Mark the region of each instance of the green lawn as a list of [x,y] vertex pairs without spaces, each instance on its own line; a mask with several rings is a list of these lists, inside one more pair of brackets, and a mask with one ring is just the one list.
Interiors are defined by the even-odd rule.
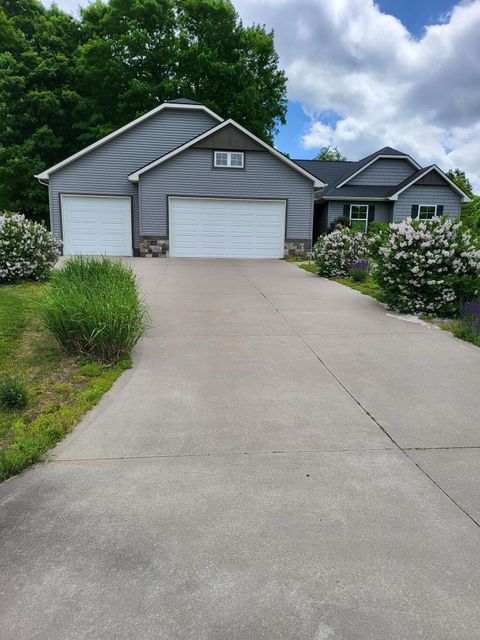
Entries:
[[23,381],[29,392],[29,404],[23,411],[0,410],[0,481],[19,472],[31,463],[39,461],[50,448],[72,429],[84,413],[89,410],[110,387],[123,371],[132,365],[129,358],[114,365],[101,365],[84,362],[63,353],[51,335],[43,328],[39,313],[38,303],[42,295],[43,284],[29,284],[0,285],[0,379],[6,376],[14,376]]
[[[365,283],[354,282],[353,280],[345,278],[336,278],[334,281],[358,291],[363,294],[368,295],[380,301],[384,301],[384,297],[380,289],[371,276],[369,275]],[[317,274],[317,265],[313,262],[309,262],[297,265],[301,268],[311,273]]]
[[334,280],[340,283],[349,287],[362,293],[362,294],[370,296],[381,302],[385,302],[384,296],[378,285],[376,283],[370,275],[364,283],[355,282],[352,280],[344,278],[338,278]]

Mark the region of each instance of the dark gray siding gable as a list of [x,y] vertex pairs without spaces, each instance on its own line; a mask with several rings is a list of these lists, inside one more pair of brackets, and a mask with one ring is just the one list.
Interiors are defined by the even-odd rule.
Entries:
[[140,202],[140,235],[167,236],[168,225],[167,200],[169,196],[197,196],[283,199],[287,199],[287,239],[311,240],[314,190],[312,181],[300,174],[267,151],[245,151],[245,169],[213,169],[213,151],[209,149],[190,148],[164,163],[141,175],[139,184]]
[[128,175],[138,169],[216,125],[219,122],[202,110],[170,109],[166,108],[97,148],[55,172],[50,176],[49,189],[52,229],[56,236],[61,237],[60,193],[109,195],[124,195],[132,197],[133,214],[134,246],[138,246],[139,225],[138,216],[138,186],[128,180]]
[[402,159],[392,159],[384,158],[376,161],[347,183],[350,185],[396,185],[400,183],[415,172],[416,168],[406,160]]
[[459,215],[461,206],[461,198],[450,186],[424,186],[415,184],[400,194],[394,204],[394,223],[411,216],[412,210],[412,205],[443,205],[443,215],[453,219]]
[[205,148],[221,150],[248,150],[263,151],[263,147],[247,135],[232,125],[228,125],[216,133],[205,138],[192,146],[196,148]]

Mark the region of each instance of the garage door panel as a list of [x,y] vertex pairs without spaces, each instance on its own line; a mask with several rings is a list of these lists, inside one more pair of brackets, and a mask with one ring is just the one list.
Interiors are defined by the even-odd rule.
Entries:
[[284,249],[285,209],[285,201],[268,201],[248,199],[238,200],[199,198],[170,198],[169,204],[170,220],[170,255],[181,257],[282,258]]
[[64,246],[64,255],[99,255],[128,256],[132,255],[131,214],[131,202],[129,197],[114,197],[62,195],[62,215]]

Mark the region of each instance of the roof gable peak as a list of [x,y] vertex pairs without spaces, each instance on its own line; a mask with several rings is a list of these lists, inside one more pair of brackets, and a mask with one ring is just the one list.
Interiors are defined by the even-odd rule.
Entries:
[[126,131],[166,109],[177,109],[203,111],[208,114],[215,120],[219,122],[224,122],[220,116],[201,104],[192,102],[187,99],[178,99],[168,102],[164,102],[154,108],[100,139],[40,173],[33,176],[39,180],[49,180],[51,174],[106,143]]
[[381,149],[355,163],[356,165],[353,169],[347,172],[336,186],[337,189],[343,186],[379,159],[388,158],[402,159],[407,161],[418,170],[422,167],[410,156],[402,152],[396,150],[390,147],[385,147]]
[[266,150],[296,171],[312,181],[317,188],[323,188],[326,184],[300,165],[295,162],[264,141],[259,138],[232,119],[227,119],[177,148],[130,174],[127,178],[132,182],[138,182],[141,175],[186,150],[211,135],[230,125],[236,128],[243,133],[248,136]]

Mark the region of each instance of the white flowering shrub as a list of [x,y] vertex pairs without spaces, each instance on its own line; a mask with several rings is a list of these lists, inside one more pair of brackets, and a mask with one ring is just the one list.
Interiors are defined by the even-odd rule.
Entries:
[[28,219],[23,214],[0,213],[0,282],[9,282],[21,279],[29,279],[40,280],[45,278],[57,259],[60,253],[61,242],[54,237],[44,226]]
[[389,305],[403,312],[448,315],[457,311],[467,282],[476,287],[480,273],[480,252],[471,234],[462,230],[462,224],[457,220],[437,219],[421,222],[408,218],[400,223],[394,223],[390,225],[391,232],[378,252],[376,277]]
[[364,259],[367,255],[366,240],[364,235],[349,229],[345,229],[339,232],[336,232],[320,237],[314,246],[313,251],[313,257],[317,265],[319,275],[327,277],[347,277],[354,264]]

